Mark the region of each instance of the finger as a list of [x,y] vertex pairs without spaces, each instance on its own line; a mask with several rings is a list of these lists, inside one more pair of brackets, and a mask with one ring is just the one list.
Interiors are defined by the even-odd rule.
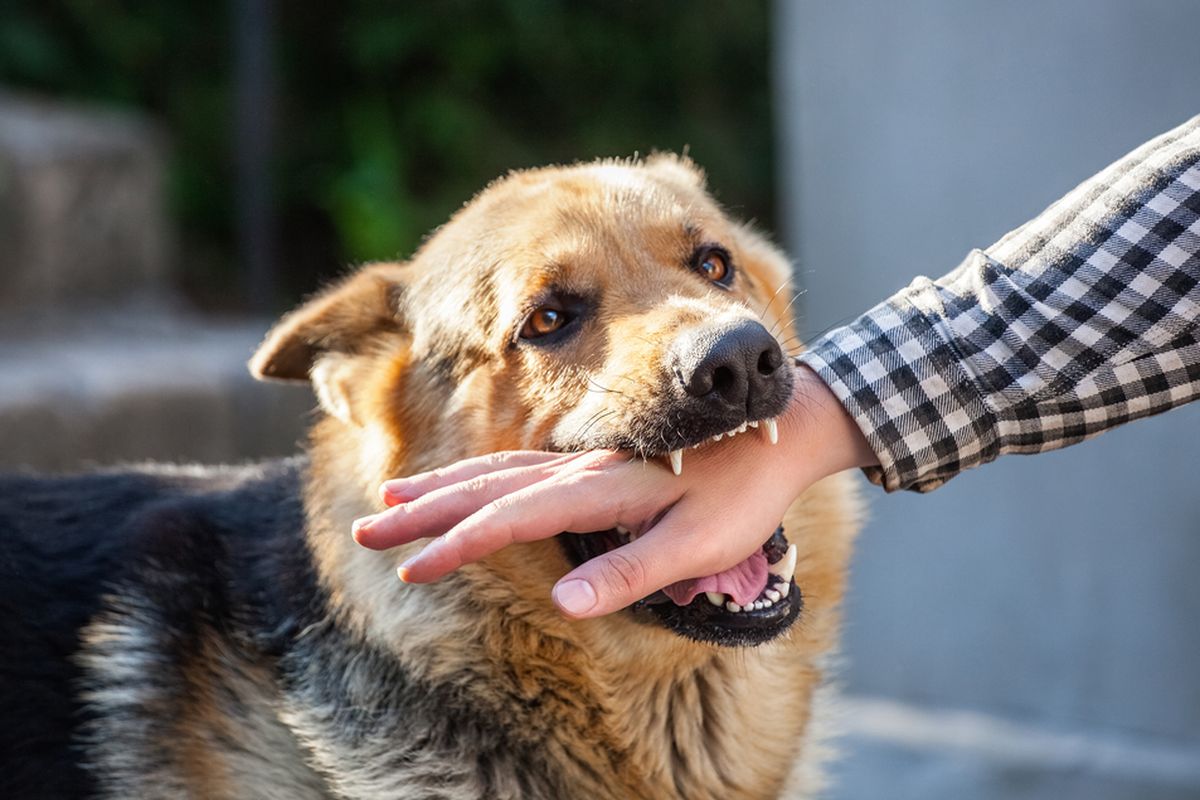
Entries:
[[565,460],[555,459],[542,464],[480,473],[456,483],[428,491],[413,501],[396,506],[379,514],[356,520],[352,527],[352,534],[359,544],[372,549],[385,549],[426,537],[441,535],[490,502],[548,478]]
[[622,515],[629,507],[665,508],[679,497],[673,493],[669,472],[653,469],[639,485],[640,498],[629,498],[627,469],[634,468],[627,461],[598,471],[557,476],[498,498],[468,517],[399,568],[401,578],[409,582],[427,582],[435,580],[467,563],[479,560],[510,544],[545,539],[564,531],[598,531],[620,524]]
[[489,472],[535,465],[569,461],[579,453],[554,453],[542,451],[505,451],[462,460],[434,470],[406,477],[387,480],[380,486],[380,494],[386,504],[390,506],[409,501],[437,489],[467,480]]
[[676,581],[713,574],[738,562],[752,553],[732,553],[719,535],[723,525],[710,517],[702,520],[691,520],[674,511],[668,513],[656,526],[636,540],[588,561],[565,576],[557,583],[552,593],[553,600],[566,615],[576,618],[596,617],[619,610]]

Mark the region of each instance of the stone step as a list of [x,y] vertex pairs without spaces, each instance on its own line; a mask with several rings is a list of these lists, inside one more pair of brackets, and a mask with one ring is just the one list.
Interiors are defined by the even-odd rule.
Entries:
[[125,309],[78,318],[53,315],[0,322],[0,469],[73,470],[95,465],[144,460],[217,463],[293,454],[300,446],[315,402],[309,387],[258,383],[249,376],[245,364],[269,326],[269,321],[210,321],[143,309]]

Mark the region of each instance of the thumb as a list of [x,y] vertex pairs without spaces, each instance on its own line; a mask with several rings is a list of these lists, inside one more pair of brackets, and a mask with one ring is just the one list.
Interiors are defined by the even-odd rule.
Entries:
[[674,582],[706,573],[712,547],[703,545],[704,537],[697,537],[690,531],[680,530],[669,515],[657,525],[638,539],[590,560],[566,575],[556,584],[551,597],[562,612],[572,618],[591,618],[614,612]]

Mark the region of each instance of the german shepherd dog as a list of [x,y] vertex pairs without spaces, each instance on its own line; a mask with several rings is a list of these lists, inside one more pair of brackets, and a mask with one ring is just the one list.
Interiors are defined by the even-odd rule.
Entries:
[[629,451],[656,470],[723,433],[768,435],[790,396],[793,376],[780,343],[791,341],[789,264],[764,237],[728,218],[706,192],[702,173],[687,159],[664,156],[517,172],[491,185],[431,236],[408,262],[369,265],[298,308],[276,325],[250,363],[257,377],[312,382],[322,410],[303,457],[248,467],[144,467],[65,477],[11,477],[0,480],[0,797],[181,798],[769,798],[810,792],[819,748],[811,718],[825,658],[832,648],[857,512],[851,483],[836,475],[801,495],[757,558],[769,565],[756,600],[742,608],[718,591],[681,598],[659,594],[603,619],[568,621],[551,605],[549,588],[569,568],[628,539],[623,530],[571,534],[507,548],[434,584],[408,585],[396,580],[396,567],[416,546],[375,553],[351,541],[351,520],[382,509],[379,483],[480,454],[516,449]]

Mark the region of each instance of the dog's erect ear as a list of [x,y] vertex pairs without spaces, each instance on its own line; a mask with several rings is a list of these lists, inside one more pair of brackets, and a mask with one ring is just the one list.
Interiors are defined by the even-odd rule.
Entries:
[[645,163],[646,168],[666,179],[682,185],[701,189],[705,189],[706,179],[704,171],[690,157],[667,152],[657,152],[646,158]]
[[313,375],[313,369],[323,354],[352,354],[362,347],[372,335],[390,330],[400,330],[399,302],[403,291],[403,264],[385,263],[366,267],[320,293],[286,316],[272,329],[249,362],[250,371],[256,378],[307,382]]

